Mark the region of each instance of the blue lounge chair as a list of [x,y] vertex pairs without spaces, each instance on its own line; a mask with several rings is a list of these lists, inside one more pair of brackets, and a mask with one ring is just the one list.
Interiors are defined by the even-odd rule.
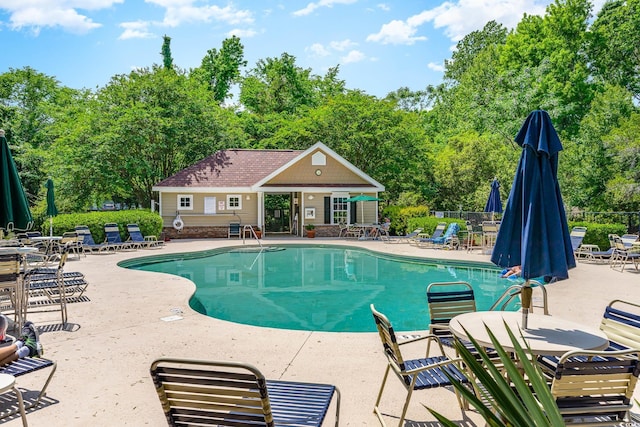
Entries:
[[417,243],[419,247],[426,247],[433,248],[442,247],[440,248],[448,247],[453,249],[459,247],[459,242],[457,236],[460,227],[458,223],[452,221],[447,228],[446,232],[441,236],[422,239],[418,239]]
[[123,241],[120,235],[120,231],[118,225],[115,223],[108,223],[104,225],[105,237],[105,243],[115,246],[117,250],[134,250],[140,247],[140,244],[132,241]]
[[[38,405],[46,394],[46,390],[56,370],[57,366],[56,362],[43,358],[27,357],[18,359],[4,366],[0,367],[0,373],[7,374],[17,377],[47,368],[51,368],[50,372],[46,379],[44,384],[35,398],[29,399],[25,398],[24,409],[27,410]],[[6,418],[18,413],[19,408],[15,408],[1,413],[0,418]],[[26,394],[23,390],[23,395]]]
[[586,227],[580,227],[576,226],[571,230],[570,234],[570,238],[574,254],[577,254],[585,236],[587,231]]
[[137,224],[128,224],[127,229],[129,236],[128,240],[137,244],[142,248],[159,248],[163,246],[164,242],[157,239],[156,235],[151,235],[143,236],[139,227]]
[[88,226],[84,225],[79,226],[75,226],[75,230],[82,245],[83,252],[96,253],[102,254],[105,253],[109,253],[109,251],[115,251],[117,246],[112,245],[104,243],[96,243]]

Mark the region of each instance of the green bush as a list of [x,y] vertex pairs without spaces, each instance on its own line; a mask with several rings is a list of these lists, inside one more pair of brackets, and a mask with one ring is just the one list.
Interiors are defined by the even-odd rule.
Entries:
[[[98,243],[103,242],[105,238],[104,227],[105,223],[117,223],[119,227],[121,238],[126,241],[129,237],[126,229],[126,225],[132,223],[138,224],[143,235],[154,235],[160,238],[160,234],[162,230],[162,219],[157,213],[153,213],[148,210],[139,209],[135,210],[107,211],[96,212],[67,214],[61,214],[53,218],[53,235],[61,235],[65,232],[74,231],[76,226],[80,225],[84,225],[88,226],[94,239]],[[43,234],[49,235],[49,220],[42,223],[41,230]]]
[[390,206],[383,209],[382,216],[390,218],[391,222],[390,230],[390,234],[395,235],[405,235],[414,229],[408,223],[409,219],[421,217],[425,217],[429,215],[429,208],[425,206],[407,207]]
[[585,244],[597,245],[603,251],[609,249],[610,245],[608,235],[611,234],[623,235],[627,232],[627,228],[624,224],[614,223],[602,224],[580,221],[582,222],[574,222],[573,221],[569,222],[569,229],[578,226],[586,227],[587,230],[583,242]]

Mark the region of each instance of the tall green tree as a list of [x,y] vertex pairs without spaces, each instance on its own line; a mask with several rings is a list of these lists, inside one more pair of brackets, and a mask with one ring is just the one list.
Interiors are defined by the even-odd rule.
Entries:
[[591,68],[596,77],[606,82],[623,87],[633,94],[636,101],[640,101],[640,0],[612,0],[605,3],[590,29],[590,36],[588,48]]
[[238,37],[234,36],[224,40],[220,50],[214,49],[210,49],[202,60],[201,65],[192,75],[200,78],[207,83],[213,94],[213,98],[219,103],[221,103],[231,96],[230,92],[232,85],[239,82],[241,76],[240,72],[242,68],[246,66],[247,62],[244,58],[244,47]]
[[169,70],[173,70],[173,60],[171,52],[171,46],[170,48],[171,38],[165,34],[163,37],[163,43],[161,51],[161,54],[163,58],[163,64],[165,69]]

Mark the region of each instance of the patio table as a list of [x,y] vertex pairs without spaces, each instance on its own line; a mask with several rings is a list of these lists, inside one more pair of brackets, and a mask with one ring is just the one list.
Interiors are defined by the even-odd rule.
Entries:
[[28,254],[39,252],[38,248],[25,246],[20,247],[0,247],[0,254],[20,254],[23,261],[23,268],[22,273],[17,280],[15,305],[14,309],[16,313],[16,321],[17,325],[16,330],[21,330],[25,320],[26,315],[27,297],[24,280],[24,275],[28,268],[26,259]]
[[469,339],[465,330],[482,345],[486,347],[493,346],[485,325],[489,328],[506,351],[511,352],[515,350],[505,327],[505,323],[519,340],[522,345],[528,344],[533,354],[540,355],[560,356],[569,351],[578,350],[601,350],[607,347],[609,343],[607,336],[598,329],[589,327],[557,317],[530,313],[528,317],[528,329],[521,330],[522,312],[490,311],[481,311],[462,314],[455,317],[450,321],[449,327],[452,333],[459,338],[465,340]]

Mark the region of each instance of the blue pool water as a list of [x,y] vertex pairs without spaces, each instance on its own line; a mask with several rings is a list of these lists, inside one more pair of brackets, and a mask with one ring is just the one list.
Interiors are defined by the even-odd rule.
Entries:
[[124,267],[147,271],[169,273],[190,279],[198,287],[189,304],[192,308],[211,317],[249,325],[287,329],[343,332],[367,332],[376,330],[369,307],[373,303],[377,309],[387,315],[398,331],[428,330],[429,317],[425,294],[428,284],[435,282],[466,281],[474,286],[478,310],[487,310],[513,282],[500,278],[499,269],[484,263],[465,263],[437,260],[428,260],[386,255],[361,249],[327,245],[281,245],[276,250],[257,253],[241,248],[232,248],[194,253],[172,254],[134,259],[119,264]]

